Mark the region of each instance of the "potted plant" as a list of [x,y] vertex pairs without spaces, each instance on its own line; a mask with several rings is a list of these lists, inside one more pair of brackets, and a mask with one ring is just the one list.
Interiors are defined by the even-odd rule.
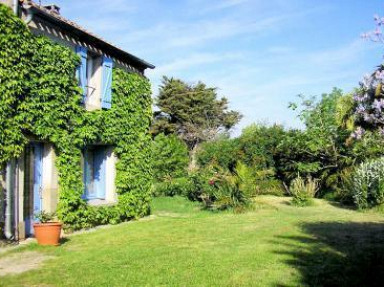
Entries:
[[35,236],[37,240],[39,245],[49,245],[58,246],[60,238],[61,233],[62,223],[55,221],[53,221],[54,217],[54,213],[49,213],[42,211],[35,215],[38,222],[34,223],[33,225]]

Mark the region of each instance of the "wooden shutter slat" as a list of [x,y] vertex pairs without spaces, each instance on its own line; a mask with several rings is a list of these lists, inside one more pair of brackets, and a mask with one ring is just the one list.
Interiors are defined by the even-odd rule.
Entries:
[[77,68],[76,75],[79,82],[79,84],[82,89],[83,101],[85,102],[87,95],[88,87],[87,89],[88,84],[87,73],[87,48],[81,46],[77,46],[76,49],[76,53],[80,56],[81,62],[80,60],[80,64]]
[[103,61],[102,66],[103,70],[102,77],[102,108],[110,109],[111,108],[112,100],[112,78],[113,62],[111,58],[104,56],[103,57]]

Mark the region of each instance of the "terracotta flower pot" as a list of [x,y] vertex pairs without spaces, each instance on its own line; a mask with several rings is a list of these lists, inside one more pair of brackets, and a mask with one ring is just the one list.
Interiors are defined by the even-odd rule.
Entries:
[[37,239],[39,245],[49,245],[58,246],[59,244],[60,237],[61,233],[62,223],[56,222],[48,222],[46,223],[34,223],[33,225],[36,239]]

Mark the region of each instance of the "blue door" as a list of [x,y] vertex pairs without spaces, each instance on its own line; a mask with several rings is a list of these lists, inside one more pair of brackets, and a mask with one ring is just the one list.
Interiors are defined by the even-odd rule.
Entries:
[[43,143],[33,143],[32,146],[33,153],[32,151],[33,159],[32,157],[33,167],[33,184],[32,188],[33,194],[32,193],[33,205],[33,209],[32,213],[26,219],[26,235],[33,235],[34,233],[33,228],[34,216],[42,210],[42,185],[43,163]]

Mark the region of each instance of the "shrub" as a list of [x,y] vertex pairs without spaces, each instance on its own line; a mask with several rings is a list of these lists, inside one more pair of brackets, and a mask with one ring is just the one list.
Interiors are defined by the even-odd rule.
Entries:
[[273,177],[268,177],[270,178],[261,179],[257,180],[256,185],[256,191],[255,195],[267,195],[284,196],[285,194],[286,193],[280,180]]
[[237,144],[237,140],[228,138],[223,136],[213,141],[203,143],[200,147],[197,156],[197,161],[200,166],[204,168],[208,166],[214,165],[219,166],[224,169],[233,170],[236,165],[237,160],[239,151]]
[[186,191],[186,195],[189,200],[194,201],[203,201],[208,196],[206,195],[212,194],[214,187],[213,182],[214,184],[214,179],[217,172],[214,168],[210,167],[204,169],[196,170],[192,172],[188,175],[189,185],[188,189]]
[[323,198],[328,199],[326,200],[336,201],[340,202],[342,204],[349,205],[353,205],[354,203],[353,194],[352,190],[353,190],[352,178],[353,178],[355,166],[351,166],[342,170],[333,176],[337,177],[337,181],[333,188],[331,192],[326,193]]
[[156,196],[170,196],[172,197],[177,195],[188,196],[188,193],[189,195],[191,189],[193,189],[192,185],[189,179],[185,177],[179,178],[171,178],[169,177],[164,179],[164,181],[160,182],[154,184],[153,189],[153,195]]
[[258,186],[256,183],[257,179],[256,177],[253,169],[243,163],[239,162],[238,162],[234,171],[234,176],[238,178],[240,182],[242,191],[248,195],[249,197],[254,196],[258,193]]
[[152,142],[152,164],[153,174],[155,181],[161,181],[169,177],[174,178],[178,178],[183,177],[187,175],[187,170],[189,159],[188,149],[185,143],[178,138],[174,135],[170,135],[166,136],[162,134],[157,135]]
[[265,124],[253,124],[243,129],[242,133],[238,140],[238,144],[240,151],[242,161],[249,166],[257,170],[275,170],[275,157],[279,143],[280,143],[285,133],[283,127],[279,125],[275,125],[269,126]]
[[353,176],[352,181],[352,188],[353,198],[355,203],[358,208],[362,209],[367,208],[378,205],[384,203],[384,157],[379,159],[363,163],[357,168]]
[[235,169],[232,173],[227,172],[223,171],[214,173],[216,174],[208,181],[212,188],[208,189],[209,193],[204,193],[201,197],[206,208],[214,210],[224,210],[229,208],[233,208],[235,212],[239,212],[244,210],[248,206],[250,202],[250,197],[249,190],[247,186],[247,181],[246,166],[242,164],[238,164]]
[[294,205],[301,206],[307,206],[312,204],[314,200],[312,200],[318,190],[318,181],[311,178],[309,177],[306,182],[302,177],[299,176],[293,180],[292,181],[290,187],[290,191],[293,197],[292,202]]

